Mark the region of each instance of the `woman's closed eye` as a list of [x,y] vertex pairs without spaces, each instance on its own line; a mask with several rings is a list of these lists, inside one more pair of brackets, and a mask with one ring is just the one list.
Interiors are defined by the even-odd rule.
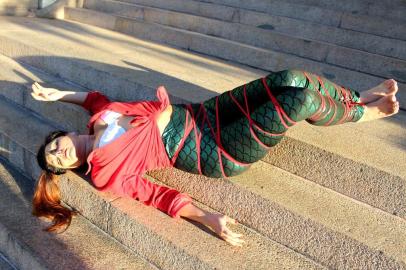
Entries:
[[56,156],[58,151],[59,146],[59,142],[60,143],[58,139],[57,140],[56,138],[55,143],[53,150],[49,151],[55,156],[56,163],[60,166],[63,166],[60,158]]

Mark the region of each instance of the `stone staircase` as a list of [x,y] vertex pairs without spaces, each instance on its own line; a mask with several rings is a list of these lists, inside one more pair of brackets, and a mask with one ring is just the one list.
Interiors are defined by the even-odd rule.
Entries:
[[[157,268],[107,235],[84,217],[80,216],[74,218],[70,229],[62,234],[54,235],[41,231],[44,227],[44,222],[37,219],[31,215],[32,179],[24,176],[2,157],[0,163],[1,194],[0,235],[0,248],[5,254],[0,260],[0,269],[97,269],[157,269]],[[9,111],[10,115],[13,115],[13,111]],[[2,142],[5,139],[2,134]]]
[[16,268],[13,264],[13,263],[8,260],[4,255],[0,253],[0,269],[7,270],[15,270]]
[[0,16],[8,15],[11,16],[27,16],[31,10],[38,8],[38,0],[3,0],[1,1],[0,2]]
[[[138,0],[115,1],[111,0],[86,0],[82,9],[69,8],[65,9],[65,17],[69,19],[121,32],[141,38],[171,45],[185,49],[222,58],[257,68],[268,70],[282,70],[293,66],[321,74],[330,79],[338,80],[342,83],[357,89],[366,89],[380,82],[384,78],[394,78],[404,85],[406,81],[406,35],[404,29],[404,24],[382,18],[377,25],[374,17],[368,16],[362,20],[350,23],[355,20],[360,20],[358,16],[341,11],[336,15],[339,19],[338,25],[326,25],[321,22],[310,22],[299,19],[225,6],[229,1],[215,0],[216,4],[199,1],[187,1],[187,6],[179,0],[158,0],[152,1]],[[299,5],[290,6],[290,13],[306,9]],[[358,24],[376,25],[362,31],[357,28]],[[272,5],[273,9],[283,8],[286,4],[278,3],[281,7]],[[406,100],[404,93],[401,93],[401,100]],[[265,7],[270,4],[262,3]],[[256,1],[252,1],[255,6]]]
[[[358,89],[364,89],[392,76],[400,82],[400,101],[405,104],[405,23],[400,11],[405,9],[404,1],[384,1],[378,4],[360,0],[338,5],[335,1],[260,1],[240,1],[222,0],[200,1],[153,0],[101,1],[85,0],[82,8],[65,8],[65,21],[8,17],[0,17],[0,113],[1,185],[0,238],[12,240],[0,241],[0,252],[20,269],[339,269],[406,269],[406,115],[403,110],[394,117],[373,122],[322,128],[300,123],[288,132],[288,136],[263,159],[244,174],[227,179],[211,179],[177,171],[162,170],[148,173],[151,181],[170,186],[191,195],[200,207],[224,213],[238,220],[241,224],[231,229],[245,235],[246,245],[242,248],[231,247],[200,225],[183,219],[175,220],[161,212],[135,201],[97,192],[80,173],[69,173],[61,179],[63,202],[80,211],[71,228],[56,237],[39,231],[45,224],[30,216],[30,199],[34,180],[39,176],[39,169],[35,162],[35,152],[47,132],[56,129],[72,130],[84,133],[88,117],[83,109],[64,103],[47,104],[35,101],[30,96],[30,85],[35,80],[58,88],[84,91],[99,89],[115,100],[155,99],[155,88],[162,83],[169,90],[172,103],[201,101],[265,74],[270,70],[301,68],[321,74],[339,83]],[[71,254],[77,267],[67,264],[73,262],[62,254]],[[16,220],[29,220],[24,224],[16,224]]]

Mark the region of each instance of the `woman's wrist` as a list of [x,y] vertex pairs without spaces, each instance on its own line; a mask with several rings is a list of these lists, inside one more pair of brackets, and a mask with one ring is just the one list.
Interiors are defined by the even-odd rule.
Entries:
[[60,91],[62,96],[62,97],[60,100],[60,101],[72,103],[79,105],[83,104],[88,94],[88,92],[84,92],[66,91]]
[[201,223],[206,224],[211,213],[200,208],[190,203],[180,209],[178,215],[179,213],[179,216],[188,218]]

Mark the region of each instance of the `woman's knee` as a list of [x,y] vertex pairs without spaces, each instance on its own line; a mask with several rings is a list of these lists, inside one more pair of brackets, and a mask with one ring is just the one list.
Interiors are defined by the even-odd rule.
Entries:
[[306,79],[304,71],[296,69],[286,69],[277,72],[271,73],[269,76],[276,85],[280,87],[299,87],[303,88],[306,87]]
[[321,97],[317,93],[306,88],[286,87],[284,93],[276,97],[280,104],[287,115],[296,122],[304,120],[310,117],[316,113],[319,109],[321,104]]

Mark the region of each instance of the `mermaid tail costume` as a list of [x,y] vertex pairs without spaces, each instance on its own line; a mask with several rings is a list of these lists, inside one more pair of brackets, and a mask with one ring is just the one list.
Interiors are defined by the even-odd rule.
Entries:
[[364,105],[360,101],[358,92],[335,84],[327,79],[299,70],[286,70],[272,73],[265,77],[248,83],[198,104],[184,104],[173,105],[173,112],[169,123],[163,132],[162,137],[166,151],[174,167],[188,172],[216,178],[237,175],[248,169],[250,165],[264,157],[272,146],[276,145],[283,137],[289,127],[299,121],[304,120],[314,125],[329,126],[349,122],[356,122],[361,118],[364,112]]

